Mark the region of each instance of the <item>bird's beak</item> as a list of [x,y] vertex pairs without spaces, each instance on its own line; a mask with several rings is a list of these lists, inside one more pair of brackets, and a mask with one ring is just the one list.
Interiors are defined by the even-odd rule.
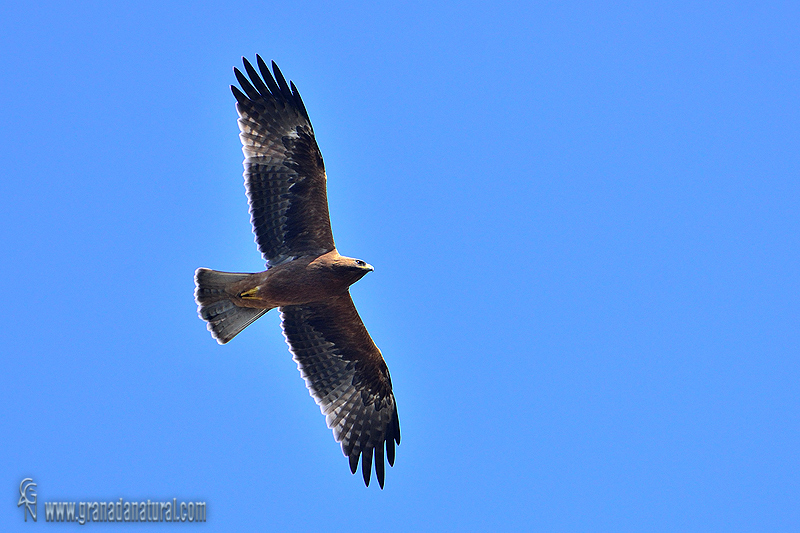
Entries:
[[374,271],[374,267],[372,265],[368,264],[363,268],[366,268],[370,272]]

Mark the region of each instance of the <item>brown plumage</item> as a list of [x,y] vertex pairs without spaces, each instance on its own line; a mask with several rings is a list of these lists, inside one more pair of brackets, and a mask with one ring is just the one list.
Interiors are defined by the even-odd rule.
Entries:
[[233,86],[244,156],[244,178],[256,243],[267,264],[267,270],[259,273],[227,273],[201,268],[195,273],[195,296],[200,317],[207,322],[210,333],[223,345],[272,308],[280,308],[284,337],[310,392],[320,408],[355,473],[361,460],[364,482],[369,485],[373,456],[379,485],[384,486],[384,448],[389,465],[394,463],[395,447],[400,441],[398,416],[388,368],[362,322],[350,297],[349,286],[374,269],[363,261],[339,255],[334,245],[328,212],[324,164],[305,107],[293,83],[288,84],[273,61],[274,78],[261,58],[257,56],[258,71],[243,57],[247,77],[234,67],[241,90]]

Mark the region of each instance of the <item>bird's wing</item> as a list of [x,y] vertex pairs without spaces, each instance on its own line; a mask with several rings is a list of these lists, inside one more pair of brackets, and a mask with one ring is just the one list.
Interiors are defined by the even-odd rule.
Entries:
[[397,410],[389,372],[380,351],[369,335],[358,314],[349,293],[317,303],[282,307],[281,313],[284,336],[312,396],[319,406],[350,464],[352,474],[357,471],[360,454],[364,481],[368,486],[374,452],[376,475],[382,489],[384,484],[384,445],[390,466],[394,464],[395,444],[400,444],[400,432]]
[[233,70],[242,89],[230,86],[237,101],[238,121],[244,156],[244,176],[255,240],[269,268],[298,256],[324,253],[334,249],[334,245],[328,211],[324,165],[306,109],[294,84],[288,85],[276,64],[272,63],[274,78],[261,57],[257,55],[257,63],[261,76],[246,58],[242,60],[249,79],[238,69]]

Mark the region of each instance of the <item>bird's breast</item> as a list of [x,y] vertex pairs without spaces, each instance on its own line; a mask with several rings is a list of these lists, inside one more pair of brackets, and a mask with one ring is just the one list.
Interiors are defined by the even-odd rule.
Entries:
[[262,291],[277,306],[298,305],[321,301],[343,293],[348,289],[349,285],[346,281],[339,279],[331,269],[312,261],[297,260],[269,269]]

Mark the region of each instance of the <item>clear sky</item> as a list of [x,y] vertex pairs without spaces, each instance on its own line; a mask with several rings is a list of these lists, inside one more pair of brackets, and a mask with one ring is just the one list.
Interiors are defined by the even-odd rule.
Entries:
[[[0,9],[0,285],[4,308],[0,340],[0,530],[54,529],[25,523],[17,506],[19,481],[30,476],[38,483],[40,523],[45,501],[175,499],[208,501],[208,519],[204,531],[800,531],[800,97],[800,9],[796,2],[638,3],[536,2],[96,2],[68,3],[6,2]],[[197,267],[253,272],[264,268],[248,223],[231,70],[256,54],[275,60],[303,94],[327,166],[331,217],[338,249],[376,266],[352,291],[357,307],[391,369],[403,436],[383,491],[352,474],[287,351],[274,311],[225,346],[217,346],[196,314],[192,274]],[[176,526],[94,524],[92,530],[158,531]]]

